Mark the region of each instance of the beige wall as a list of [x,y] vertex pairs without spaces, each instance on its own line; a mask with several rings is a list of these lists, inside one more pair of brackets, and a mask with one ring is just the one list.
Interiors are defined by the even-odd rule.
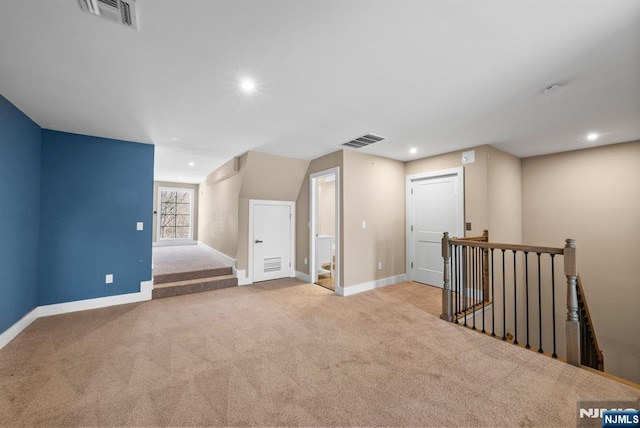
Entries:
[[166,187],[190,189],[194,190],[193,213],[193,226],[192,231],[194,240],[198,240],[198,204],[199,200],[198,195],[198,184],[179,183],[169,182],[154,181],[153,209],[154,211],[152,229],[153,243],[157,242],[157,219],[159,210],[158,203],[158,191],[159,187]]
[[[343,151],[341,150],[321,157],[311,161],[308,166],[296,202],[296,269],[300,272],[307,274],[310,273],[308,265],[310,244],[309,245],[310,232],[309,227],[310,217],[309,213],[310,203],[310,183],[309,176],[314,173],[336,167],[340,167],[340,202],[342,205],[342,180],[343,158]],[[341,207],[340,218],[341,227],[340,230],[341,242],[336,244],[343,245],[344,241],[343,236],[344,236],[342,224],[342,209]],[[342,266],[344,261],[342,253],[338,264]],[[304,263],[306,258],[307,264]]]
[[[238,247],[238,201],[248,155],[246,154],[238,158],[238,173],[231,175],[235,160],[231,160],[209,175],[206,181],[199,185],[199,240],[209,246],[234,259],[236,258]],[[226,177],[218,182],[217,177]]]
[[[465,222],[471,222],[473,230],[465,232],[465,236],[477,236],[482,234],[484,230],[489,228],[488,192],[488,155],[490,150],[496,150],[489,146],[484,145],[463,150],[408,162],[406,164],[406,175],[411,175],[464,166],[465,203]],[[462,165],[462,151],[475,150],[475,163]]]
[[238,215],[238,249],[236,257],[237,268],[243,270],[248,268],[248,233],[249,199],[288,201],[296,201],[306,172],[310,161],[289,158],[251,151],[248,153],[245,171],[239,196]]
[[319,182],[318,187],[318,211],[317,220],[318,222],[317,231],[319,235],[335,235],[335,220],[336,216],[335,209],[335,194],[336,181],[331,181],[329,182]]
[[[521,159],[487,145],[483,145],[450,153],[412,161],[406,163],[406,175],[412,175],[463,166],[465,178],[465,222],[472,222],[472,231],[465,231],[465,236],[480,236],[486,228],[490,231],[491,241],[497,242],[522,243],[521,204]],[[471,150],[475,150],[475,162],[462,165],[462,153]]]
[[600,345],[604,350],[606,371],[640,384],[640,311],[638,307],[640,300],[640,163],[640,141],[552,155],[522,159],[522,179],[523,241],[528,244],[547,246],[562,246],[565,238],[574,238],[577,243],[578,270],[581,277]]
[[[342,275],[344,287],[399,275],[405,273],[405,166],[402,162],[349,150],[344,150],[343,189],[343,242],[342,253],[344,260]],[[377,269],[378,261],[383,263],[382,271]],[[364,231],[361,227],[362,221],[366,221],[367,226]]]
[[522,208],[521,159],[517,157],[494,148],[489,148],[487,164],[487,205],[488,211],[487,215],[491,241],[517,244],[522,243]]
[[238,172],[232,173],[235,160],[231,160],[209,175],[206,182],[200,183],[200,226],[199,237],[202,242],[236,260],[236,267],[241,270],[248,268],[248,208],[250,199],[295,201],[308,165],[308,161],[287,158],[255,152],[247,152],[237,160]]

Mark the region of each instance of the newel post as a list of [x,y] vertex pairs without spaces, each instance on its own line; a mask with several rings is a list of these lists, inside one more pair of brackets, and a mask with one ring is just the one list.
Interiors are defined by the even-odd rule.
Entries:
[[578,310],[577,283],[576,246],[574,239],[567,239],[564,249],[564,265],[565,275],[567,279],[567,310],[566,333],[567,357],[567,363],[580,367],[580,330]]
[[442,240],[442,256],[444,261],[443,278],[444,280],[442,294],[442,310],[441,319],[448,321],[452,321],[452,297],[450,277],[450,265],[451,249],[449,239],[449,232],[444,232]]

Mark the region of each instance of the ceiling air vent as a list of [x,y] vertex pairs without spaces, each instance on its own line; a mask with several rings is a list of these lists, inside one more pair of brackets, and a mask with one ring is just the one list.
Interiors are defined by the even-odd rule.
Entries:
[[341,145],[358,149],[383,140],[387,138],[373,134],[366,134]]
[[114,22],[119,23],[136,30],[138,29],[136,14],[136,5],[135,0],[78,0],[83,11],[99,16]]

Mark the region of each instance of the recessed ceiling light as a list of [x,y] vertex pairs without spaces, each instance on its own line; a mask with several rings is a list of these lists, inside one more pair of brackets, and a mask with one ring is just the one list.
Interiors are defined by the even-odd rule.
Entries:
[[410,153],[412,154],[416,154],[417,152],[417,148],[414,147],[410,149]]
[[189,162],[188,165],[192,167],[196,165],[195,164],[194,162]]
[[178,177],[178,180],[183,180],[183,177]]
[[589,133],[586,138],[587,138],[588,141],[594,141],[598,139],[599,138],[599,134],[592,132],[593,133]]
[[244,93],[249,94],[255,92],[256,88],[256,83],[251,79],[242,79],[240,82],[240,88]]

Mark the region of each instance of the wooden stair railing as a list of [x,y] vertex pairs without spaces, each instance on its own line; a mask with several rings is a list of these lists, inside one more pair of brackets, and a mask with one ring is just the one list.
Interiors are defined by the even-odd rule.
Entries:
[[[489,249],[482,249],[482,262],[478,263],[479,267],[476,273],[482,277],[478,278],[481,284],[481,291],[479,290],[475,293],[470,293],[469,299],[469,304],[462,307],[457,308],[453,315],[455,321],[466,318],[469,314],[473,315],[475,311],[482,310],[491,303],[489,288],[489,265],[488,261],[489,253]],[[489,232],[485,229],[482,235],[473,237],[465,237],[464,241],[483,242],[489,242]],[[475,298],[478,294],[480,294],[481,298]]]
[[580,324],[581,363],[583,365],[602,371],[604,371],[604,358],[603,353],[599,346],[591,317],[580,277],[578,275],[577,286],[577,294],[579,310]]
[[[557,255],[564,258],[564,275],[566,279],[566,302],[567,314],[564,331],[566,338],[566,362],[576,366],[585,365],[601,370],[604,366],[603,354],[598,346],[583,290],[577,274],[575,240],[567,239],[563,248],[557,248],[488,242],[488,231],[481,236],[461,239],[451,238],[445,232],[442,241],[442,254],[444,262],[442,302],[443,306],[442,319],[467,326],[475,329],[481,327],[483,333],[498,334],[505,341],[513,337],[512,343],[518,345],[520,341],[526,340],[526,348],[530,349],[532,344],[537,344],[539,353],[544,353],[543,340],[553,348],[552,357],[557,359],[557,330],[562,326],[556,322],[556,290],[555,263]],[[491,303],[490,320],[485,319],[485,310]],[[480,313],[481,319],[476,320],[476,312]]]

